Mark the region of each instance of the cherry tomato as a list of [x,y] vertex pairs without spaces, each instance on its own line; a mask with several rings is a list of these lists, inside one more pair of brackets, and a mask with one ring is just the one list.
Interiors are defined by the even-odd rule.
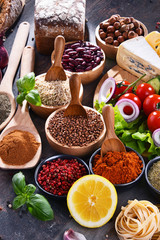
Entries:
[[147,122],[148,127],[151,132],[155,132],[153,131],[159,128],[160,128],[160,111],[154,111],[150,113],[148,117]]
[[[118,95],[120,94],[127,88],[130,83],[129,82],[124,80],[125,81],[117,81],[116,84],[116,89],[114,94],[113,97],[114,98]],[[130,88],[125,92],[127,93],[131,93],[133,88],[132,87]]]
[[138,86],[136,90],[136,94],[142,102],[144,101],[146,97],[150,95],[155,94],[155,90],[154,89],[150,84],[146,83],[143,83],[139,85]]
[[139,108],[140,111],[141,107],[142,104],[140,99],[139,98],[139,97],[132,93],[126,93],[120,97],[119,100],[122,99],[126,99],[124,98],[129,99],[135,102]]
[[143,108],[144,112],[147,116],[152,112],[160,109],[160,95],[156,94],[151,94],[153,95],[148,95],[150,96],[146,97],[143,103]]

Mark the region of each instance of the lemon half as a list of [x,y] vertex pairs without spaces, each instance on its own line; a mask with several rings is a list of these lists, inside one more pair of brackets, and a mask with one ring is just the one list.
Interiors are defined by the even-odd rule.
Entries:
[[105,178],[101,176],[97,175],[86,175],[75,182],[70,189],[67,196],[67,205],[71,215],[80,225],[90,228],[94,228],[99,227],[105,224],[110,220],[114,213],[116,209],[117,203],[117,193],[115,188],[113,184]]

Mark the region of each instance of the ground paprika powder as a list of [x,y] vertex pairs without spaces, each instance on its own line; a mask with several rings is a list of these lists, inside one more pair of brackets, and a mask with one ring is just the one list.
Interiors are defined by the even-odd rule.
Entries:
[[107,152],[107,153],[102,159],[100,154],[96,154],[93,160],[93,172],[98,175],[100,175],[104,177],[114,184],[121,184],[128,183],[134,180],[139,176],[142,171],[143,165],[143,163],[139,157],[135,152],[132,151],[128,152]]
[[35,155],[40,144],[40,143],[37,142],[33,134],[30,133],[30,132],[18,130],[13,130],[15,131],[12,131],[5,136],[3,138],[1,142],[0,143],[0,156],[2,160],[5,164],[12,165],[22,165],[28,162],[33,159],[34,155]]

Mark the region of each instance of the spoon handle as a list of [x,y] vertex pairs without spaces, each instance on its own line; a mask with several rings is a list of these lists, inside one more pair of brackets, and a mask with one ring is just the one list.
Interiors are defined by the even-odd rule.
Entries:
[[70,85],[70,89],[72,98],[70,104],[71,105],[76,104],[81,105],[79,97],[80,85],[81,85],[80,76],[77,74],[73,74],[70,78],[70,82],[69,80]]
[[[34,48],[30,46],[26,46],[23,51],[21,63],[20,77],[22,77],[27,74],[34,71],[35,54],[35,52]],[[19,118],[19,113],[24,114],[22,113],[28,112],[28,104],[26,100],[22,103],[22,106],[18,105],[17,114],[16,112],[15,119],[16,119],[17,115]]]
[[65,44],[65,40],[63,36],[60,35],[56,37],[54,42],[54,46],[55,56],[54,66],[62,66],[61,62],[64,50]]
[[35,56],[35,52],[33,47],[29,46],[26,46],[23,51],[22,59],[21,62],[21,66],[20,77],[22,77],[27,74],[34,71]]
[[26,43],[27,38],[29,33],[30,24],[27,22],[22,22],[19,26],[11,51],[9,58],[9,60],[8,64],[7,69],[4,76],[2,80],[1,86],[9,88],[12,90],[12,83],[16,72],[19,64],[24,47]]
[[104,119],[107,131],[106,135],[106,139],[111,138],[117,138],[117,137],[114,130],[114,111],[112,107],[112,106],[109,105],[105,105],[102,110],[102,114]]

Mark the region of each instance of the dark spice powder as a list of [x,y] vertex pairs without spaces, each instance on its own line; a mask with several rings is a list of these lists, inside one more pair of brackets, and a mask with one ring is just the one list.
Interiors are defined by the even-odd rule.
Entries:
[[0,125],[7,119],[11,111],[11,104],[9,99],[7,95],[5,94],[0,94]]
[[53,138],[58,142],[63,145],[72,146],[85,146],[94,141],[99,137],[101,133],[104,128],[104,125],[100,114],[96,113],[96,112],[91,110],[87,110],[87,113],[88,119],[82,116],[69,116],[65,117],[64,114],[64,110],[60,110],[50,121],[49,124],[48,129]]
[[40,143],[37,142],[34,136],[34,135],[29,132],[25,131],[16,130],[9,133],[5,136],[3,138],[1,142],[0,143],[0,156],[2,160],[5,164],[12,165],[22,165],[28,162],[33,159],[34,155],[35,155],[40,144]]

